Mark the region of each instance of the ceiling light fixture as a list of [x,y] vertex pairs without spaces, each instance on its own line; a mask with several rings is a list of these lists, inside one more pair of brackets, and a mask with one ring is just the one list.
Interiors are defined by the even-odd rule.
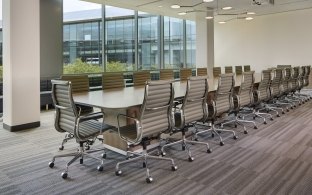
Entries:
[[175,9],[179,9],[180,7],[180,5],[174,4],[175,5],[171,5],[171,8]]
[[246,17],[245,20],[253,20],[253,18],[251,17]]
[[231,10],[233,8],[229,6],[228,7],[224,7],[221,9],[226,10]]
[[248,12],[245,14],[250,15],[255,15],[257,13],[253,12]]
[[221,21],[217,23],[221,24],[225,24],[227,22],[223,21]]
[[203,0],[203,2],[207,3],[208,2],[213,2],[215,0]]
[[213,19],[215,17],[211,16],[207,16],[204,18],[209,19]]
[[164,6],[160,5],[157,7],[161,8]]
[[186,12],[179,12],[178,15],[186,15],[188,13]]

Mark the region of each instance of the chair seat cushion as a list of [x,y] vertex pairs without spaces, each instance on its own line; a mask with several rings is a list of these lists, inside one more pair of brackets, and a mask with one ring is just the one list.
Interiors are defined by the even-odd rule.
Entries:
[[89,139],[87,138],[93,137],[110,129],[116,128],[115,127],[105,124],[102,125],[102,122],[95,120],[86,120],[88,121],[81,122],[79,125],[79,132],[78,132],[81,139]]

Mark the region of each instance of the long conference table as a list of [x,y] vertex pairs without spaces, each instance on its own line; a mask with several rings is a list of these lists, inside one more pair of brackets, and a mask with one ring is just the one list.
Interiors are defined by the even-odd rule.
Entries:
[[[135,117],[136,114],[139,110],[139,106],[142,104],[144,96],[144,86],[140,87],[128,87],[117,89],[101,90],[95,91],[85,92],[74,94],[73,98],[75,103],[77,103],[99,108],[105,113],[105,123],[112,125],[117,127],[117,114],[125,114],[130,115]],[[128,145],[122,141],[118,136],[116,132],[112,130],[104,133],[105,146],[110,149],[122,154],[126,154],[125,151]],[[186,90],[186,82],[175,81],[173,84],[174,88],[174,98],[184,97]],[[208,91],[212,92],[216,90],[218,85],[218,78],[209,78],[208,81]],[[235,87],[239,87],[241,83],[242,78],[241,74],[235,77]],[[260,82],[261,78],[261,73],[255,73],[255,83]],[[121,121],[120,125],[127,125],[128,122],[126,121]]]

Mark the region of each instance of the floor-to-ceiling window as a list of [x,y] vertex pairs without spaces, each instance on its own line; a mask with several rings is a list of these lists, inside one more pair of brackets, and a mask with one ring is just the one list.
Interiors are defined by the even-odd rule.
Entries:
[[181,19],[164,16],[164,68],[183,68],[184,64],[184,57],[183,38],[184,34],[183,27],[183,20]]
[[149,70],[160,69],[160,51],[159,46],[160,48],[160,16],[150,14],[142,12],[138,12],[138,69],[141,70]]
[[105,45],[106,67],[106,71],[129,71],[136,70],[135,61],[135,44],[136,40],[135,35],[135,12],[132,10],[124,9],[110,6],[106,6],[105,9]]
[[186,21],[186,58],[186,67],[189,68],[196,68],[196,23],[193,21]]

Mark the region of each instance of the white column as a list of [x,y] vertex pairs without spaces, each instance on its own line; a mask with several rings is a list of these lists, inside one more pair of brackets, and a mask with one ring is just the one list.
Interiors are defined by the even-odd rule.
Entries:
[[3,69],[3,80],[4,84],[3,89],[4,108],[3,113],[3,124],[4,128],[13,131],[36,127],[40,126],[40,0],[3,0]]
[[208,75],[211,79],[213,77],[214,57],[214,20],[212,19],[208,20],[204,18],[208,15],[212,15],[212,13],[206,13],[198,12],[200,13],[196,13],[196,67],[207,67],[208,69]]

